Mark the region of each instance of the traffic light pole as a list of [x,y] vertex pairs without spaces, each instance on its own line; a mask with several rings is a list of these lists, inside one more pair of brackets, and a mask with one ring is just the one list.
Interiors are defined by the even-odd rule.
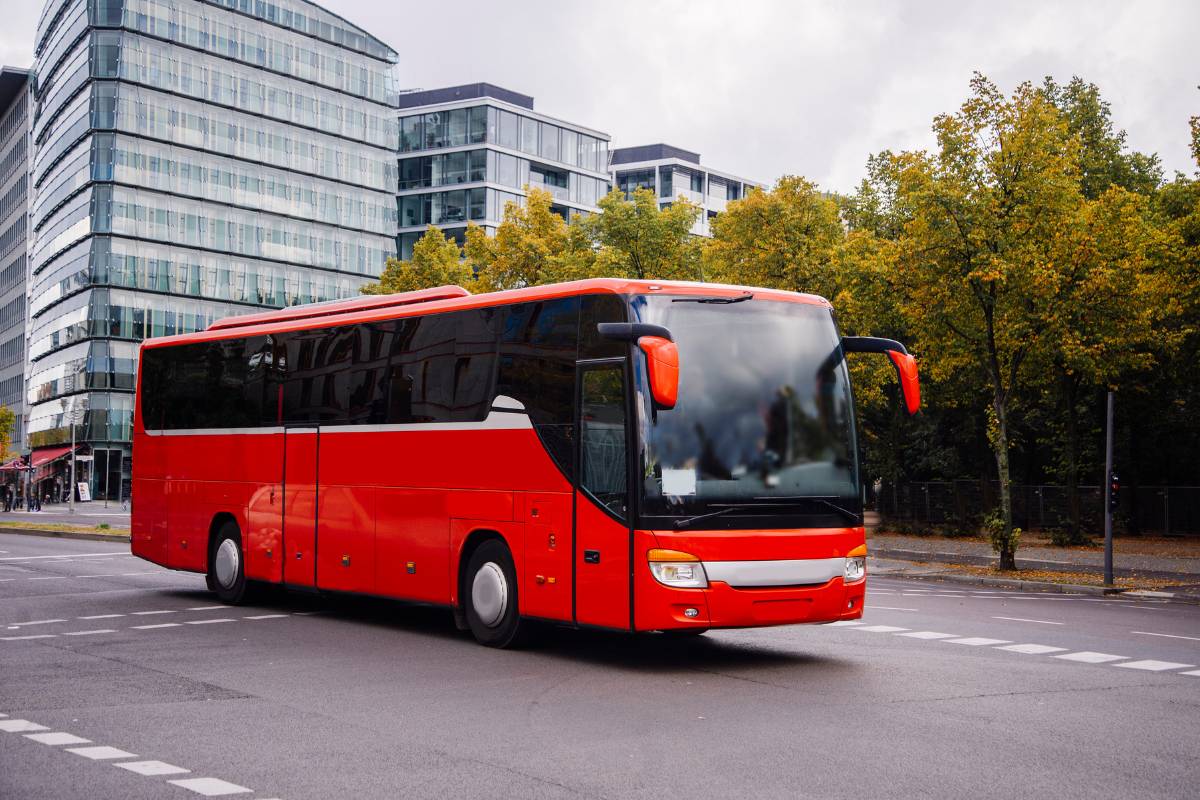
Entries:
[[1113,567],[1113,532],[1112,527],[1113,505],[1113,443],[1114,393],[1110,390],[1107,394],[1107,414],[1105,472],[1104,517],[1105,554],[1104,561],[1104,582],[1106,586],[1112,586],[1114,582]]

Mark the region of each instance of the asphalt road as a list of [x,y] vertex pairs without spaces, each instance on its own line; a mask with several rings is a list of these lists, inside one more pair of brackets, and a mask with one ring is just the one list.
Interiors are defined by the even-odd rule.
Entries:
[[1193,798],[1200,793],[1200,607],[1185,604],[987,590],[884,577],[872,579],[863,624],[714,632],[692,641],[553,630],[533,649],[517,652],[486,650],[454,630],[447,611],[381,601],[278,594],[255,606],[224,608],[205,592],[202,576],[169,572],[128,556],[127,545],[0,534],[0,798],[238,798],[701,797]]

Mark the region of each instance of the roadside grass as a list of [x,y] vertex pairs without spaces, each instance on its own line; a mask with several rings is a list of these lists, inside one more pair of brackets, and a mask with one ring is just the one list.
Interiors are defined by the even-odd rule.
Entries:
[[0,521],[0,529],[53,531],[60,532],[72,532],[119,536],[129,536],[129,529],[113,528],[107,523],[101,523],[95,526],[61,523],[53,523],[33,521],[28,522]]
[[[1095,573],[1040,570],[1028,570],[1002,571],[997,568],[971,565],[927,564],[938,569],[999,579],[1012,579],[1062,584],[1100,586],[1104,585],[1103,576]],[[1134,575],[1127,577],[1116,577],[1114,583],[1115,588],[1128,590],[1133,589],[1158,590],[1181,586],[1192,586],[1194,582]]]

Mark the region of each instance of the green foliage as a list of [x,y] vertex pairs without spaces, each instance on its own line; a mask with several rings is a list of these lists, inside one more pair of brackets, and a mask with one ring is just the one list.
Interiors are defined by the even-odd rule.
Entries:
[[0,460],[9,460],[17,455],[12,448],[12,435],[13,429],[16,419],[16,415],[14,411],[6,406],[0,406]]
[[598,202],[602,213],[578,221],[577,225],[584,236],[595,248],[595,262],[590,271],[597,275],[638,279],[685,280],[704,280],[701,268],[701,243],[691,232],[701,213],[700,208],[681,198],[661,210],[654,192],[648,189],[637,189],[628,201],[619,190],[614,190]]
[[469,265],[463,262],[462,253],[457,244],[432,224],[414,246],[412,259],[408,262],[389,258],[379,282],[366,285],[360,290],[364,294],[390,294],[448,285],[459,285],[469,289],[474,282],[474,276]]

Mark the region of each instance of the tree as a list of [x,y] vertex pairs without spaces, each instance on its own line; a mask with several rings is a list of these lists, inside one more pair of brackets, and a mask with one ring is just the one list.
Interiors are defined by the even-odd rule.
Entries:
[[712,220],[712,238],[705,250],[706,276],[713,280],[820,294],[832,298],[837,289],[833,270],[837,249],[844,235],[836,201],[820,193],[816,185],[798,176],[783,176],[770,191],[751,191],[743,199],[731,202],[726,211]]
[[492,291],[551,283],[564,279],[564,274],[580,269],[579,253],[573,250],[568,225],[559,214],[551,210],[552,198],[548,191],[537,189],[528,190],[524,207],[510,201],[505,208],[504,218],[493,237],[477,226],[468,226],[465,250],[468,260],[476,266],[479,285],[483,291]]
[[906,218],[897,261],[903,277],[897,284],[901,313],[924,353],[927,371],[936,378],[947,378],[960,371],[972,371],[989,390],[988,429],[1000,486],[1000,517],[992,532],[1002,569],[1014,569],[1018,533],[1013,527],[1010,466],[1011,410],[1020,397],[1024,369],[1054,321],[1059,292],[1066,278],[1063,265],[1054,258],[1080,204],[1078,146],[1054,105],[1029,84],[1021,84],[1011,98],[1005,98],[991,82],[977,73],[971,81],[972,95],[956,114],[936,117],[934,127],[938,145],[936,154],[908,153],[897,156],[897,199]]
[[12,435],[13,429],[16,419],[16,414],[12,409],[6,406],[0,406],[0,460],[6,461],[13,457],[16,453],[11,452],[12,446]]
[[702,210],[681,197],[662,209],[653,190],[638,188],[628,200],[620,190],[614,190],[599,201],[600,214],[578,219],[573,223],[595,248],[595,261],[591,268],[595,275],[644,279],[704,280],[701,267],[702,246],[699,239],[691,232]]
[[410,291],[446,285],[459,285],[468,289],[476,282],[470,265],[463,261],[463,254],[456,242],[434,226],[430,225],[423,236],[415,243],[411,260],[405,262],[389,257],[379,282],[366,285],[360,291],[364,294],[387,294]]

